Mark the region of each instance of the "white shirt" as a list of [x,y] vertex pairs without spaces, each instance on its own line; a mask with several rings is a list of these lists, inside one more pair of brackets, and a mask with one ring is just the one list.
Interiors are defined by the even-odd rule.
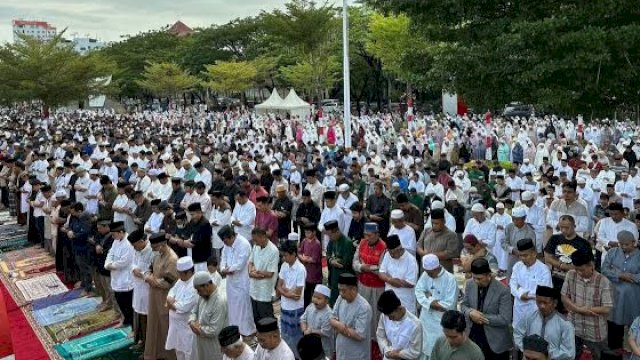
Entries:
[[[189,280],[183,281],[179,279],[169,291],[168,296],[176,300],[174,305],[176,309],[174,313],[183,314],[189,314],[193,308],[198,302],[199,296],[193,285],[193,275]],[[175,310],[169,310],[173,312]]]
[[[418,278],[418,268],[415,256],[407,251],[405,251],[401,257],[397,259],[392,258],[388,252],[385,254],[381,263],[379,272],[387,274],[393,278],[404,280],[411,284],[415,285]],[[385,290],[393,290],[398,297],[405,308],[412,313],[416,314],[416,298],[414,288],[397,288],[388,284],[385,284]]]
[[[382,314],[379,319],[376,334],[377,342],[380,347],[380,351],[383,355],[388,352],[398,350],[402,359],[415,360],[419,359],[422,352],[423,332],[422,322],[412,313],[407,311],[404,317],[398,321],[393,321],[386,315]],[[384,356],[383,360],[390,360],[388,357]]]
[[434,184],[430,182],[426,185],[425,192],[426,196],[429,191],[429,190],[433,191],[436,196],[443,200],[445,199],[445,196],[444,187],[439,183]]
[[295,360],[295,357],[292,351],[285,342],[285,341],[281,339],[280,343],[277,347],[272,350],[267,350],[261,347],[260,345],[256,348],[254,360]]
[[271,278],[259,279],[250,278],[250,295],[253,300],[264,302],[271,302],[278,276],[278,272],[279,250],[271,241],[267,241],[267,245],[263,248],[257,245],[253,246],[249,260],[253,265],[256,270],[274,273]]
[[[172,191],[172,187],[171,182],[167,181],[165,184],[160,183],[160,181],[156,180],[151,184],[147,190],[146,194],[145,194],[148,199],[159,199],[163,201],[167,201],[171,195]],[[154,196],[150,196],[151,193]]]
[[[143,278],[138,278],[133,275],[133,284],[134,290],[132,306],[133,305],[134,312],[145,315],[148,313],[148,304],[149,284],[145,282]],[[143,274],[150,268],[153,256],[153,254],[150,243],[148,241],[145,248],[140,251],[135,251],[132,266],[132,271],[135,269],[139,269]]]
[[114,239],[112,247],[110,248],[105,261],[105,269],[109,270],[108,266],[112,267],[111,272],[111,287],[114,292],[126,292],[133,289],[133,282],[132,269],[135,250],[125,236],[122,240],[116,240]]
[[638,239],[638,231],[636,225],[629,220],[623,218],[620,222],[616,223],[610,216],[599,220],[597,227],[598,228],[597,237],[596,249],[602,252],[602,262],[608,252],[606,247],[608,247],[610,242],[618,243],[617,236],[619,232],[626,230],[632,233],[636,242]]
[[194,179],[194,182],[198,183],[196,182],[202,181],[205,185],[205,193],[209,193],[208,192],[212,185],[212,176],[211,172],[207,169],[206,168],[201,171],[202,172],[198,171]]
[[[537,259],[532,266],[528,267],[520,260],[514,265],[509,283],[511,293],[514,297],[513,325],[515,328],[519,321],[529,314],[533,313],[537,308],[535,297],[536,290],[538,285],[552,287],[551,273],[549,268]],[[535,298],[525,301],[521,299],[522,295],[526,293]]]
[[398,230],[395,226],[391,226],[387,236],[396,235],[399,237],[402,247],[406,250],[413,255],[415,255],[417,246],[415,230],[407,225],[402,228]]
[[623,181],[621,180],[616,183],[614,188],[616,193],[622,198],[622,203],[623,207],[627,207],[629,210],[633,209],[633,201],[636,197],[636,185],[631,179],[627,179],[627,181]]
[[496,225],[490,221],[485,219],[481,224],[475,218],[471,218],[468,222],[463,235],[463,239],[467,234],[472,234],[476,236],[488,249],[492,249],[495,243],[496,239]]
[[212,229],[212,247],[215,249],[222,249],[224,245],[222,241],[217,234],[217,232],[222,226],[226,225],[230,225],[231,217],[232,213],[230,207],[223,210],[217,207],[213,207],[210,214],[209,218],[211,223]]
[[306,275],[306,268],[296,259],[293,265],[289,265],[286,261],[282,265],[279,274],[279,278],[282,282],[283,287],[288,290],[294,290],[299,287],[303,287],[303,292],[298,300],[291,299],[283,296],[281,298],[281,308],[284,310],[291,311],[304,308],[304,291]]
[[85,209],[88,213],[95,215],[98,211],[98,199],[97,197],[101,190],[102,190],[102,186],[99,179],[94,180],[89,185],[87,193],[88,196],[95,197],[86,200],[86,204]]
[[155,233],[159,232],[164,218],[164,213],[159,212],[153,212],[145,224],[144,227],[145,232]]
[[231,216],[231,221],[238,221],[242,224],[239,226],[234,226],[235,231],[246,239],[251,238],[251,232],[253,229],[255,224],[256,210],[255,205],[250,201],[248,201],[244,204],[236,203]]

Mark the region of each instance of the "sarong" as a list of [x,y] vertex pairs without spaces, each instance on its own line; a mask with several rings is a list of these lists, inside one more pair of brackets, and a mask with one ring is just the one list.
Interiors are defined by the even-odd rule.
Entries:
[[304,307],[299,309],[290,311],[286,310],[281,310],[280,327],[282,338],[287,344],[297,357],[297,345],[299,341],[303,335],[300,324],[300,319],[304,311]]
[[87,314],[96,311],[97,306],[100,304],[100,299],[96,297],[90,298],[80,298],[61,304],[52,306],[33,312],[34,318],[39,325],[46,326],[69,320],[76,316]]

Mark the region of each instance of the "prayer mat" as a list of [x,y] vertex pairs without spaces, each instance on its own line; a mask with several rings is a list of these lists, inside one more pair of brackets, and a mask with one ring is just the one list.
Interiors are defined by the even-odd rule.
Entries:
[[41,254],[25,259],[18,260],[14,262],[4,262],[0,263],[0,267],[4,273],[8,274],[13,278],[26,279],[42,273],[48,273],[55,269],[55,259],[48,254]]
[[44,249],[37,246],[33,246],[22,249],[18,250],[4,253],[0,256],[0,260],[5,263],[10,263],[31,258],[33,257],[40,256],[44,255],[49,253]]
[[56,274],[51,273],[24,280],[16,281],[15,285],[21,292],[25,301],[29,302],[33,300],[43,298],[52,295],[60,294],[68,291],[67,287],[62,282]]
[[139,360],[141,352],[135,352],[127,347],[101,356],[99,356],[92,360]]
[[39,310],[33,312],[33,316],[36,322],[41,326],[47,326],[66,321],[78,316],[94,312],[101,301],[100,298],[96,297],[89,298],[83,297],[61,304],[55,305]]
[[68,360],[86,360],[98,358],[114,352],[123,348],[127,348],[133,344],[133,339],[128,336],[131,331],[130,327],[126,328],[108,329],[104,330],[76,339],[55,346],[54,348],[63,359]]
[[45,298],[37,299],[32,302],[32,311],[40,310],[46,308],[50,306],[61,304],[81,297],[82,289],[75,289],[59,294],[50,296]]
[[59,343],[63,342],[67,340],[77,338],[94,332],[100,330],[105,329],[119,323],[120,317],[119,313],[110,309],[110,310],[99,312],[95,312],[75,317],[69,320],[52,325],[46,326],[46,330],[52,338],[54,342]]

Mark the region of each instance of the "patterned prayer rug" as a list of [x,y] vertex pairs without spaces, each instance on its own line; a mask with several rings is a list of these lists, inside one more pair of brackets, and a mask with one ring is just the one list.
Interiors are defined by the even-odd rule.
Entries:
[[61,357],[66,360],[86,360],[98,358],[114,352],[121,349],[127,348],[133,344],[133,339],[128,336],[131,331],[130,327],[127,328],[109,329],[104,330],[54,346],[56,350]]
[[99,330],[105,329],[118,323],[120,319],[120,314],[113,310],[106,310],[108,311],[95,312],[75,317],[69,320],[55,324],[47,326],[46,329],[49,334],[52,338],[54,342],[58,343],[83,336]]
[[33,246],[18,250],[4,253],[0,255],[0,261],[7,263],[14,262],[27,259],[34,257],[43,255],[48,254],[46,250],[37,246]]
[[51,273],[24,280],[16,281],[15,285],[20,291],[25,301],[30,301],[43,298],[52,295],[60,294],[68,291],[67,287],[62,282],[56,274]]
[[32,311],[40,310],[46,308],[50,306],[61,304],[81,297],[82,289],[73,289],[75,290],[70,290],[64,293],[59,294],[40,299],[37,299],[32,302]]
[[39,310],[33,312],[33,316],[36,322],[41,326],[47,326],[72,319],[74,317],[95,312],[97,307],[101,302],[100,298],[95,297],[89,298],[84,297],[67,302],[62,304],[50,306],[46,308]]
[[0,267],[5,274],[7,274],[13,278],[22,279],[26,279],[42,273],[48,273],[55,269],[55,259],[48,254],[41,254],[25,259],[23,259],[12,262],[1,262]]

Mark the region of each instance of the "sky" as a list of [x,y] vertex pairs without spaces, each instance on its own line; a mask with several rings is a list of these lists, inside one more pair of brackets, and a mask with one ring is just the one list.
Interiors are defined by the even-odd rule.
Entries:
[[180,20],[192,28],[208,26],[212,24],[223,24],[236,18],[257,15],[261,10],[270,11],[277,8],[283,8],[287,0],[91,0],[0,0],[0,43],[12,41],[13,37],[11,23],[12,19],[39,20],[49,22],[60,31],[66,27],[68,38],[74,35],[96,37],[105,41],[118,41],[122,35],[129,34],[133,35],[143,31],[160,28]]

